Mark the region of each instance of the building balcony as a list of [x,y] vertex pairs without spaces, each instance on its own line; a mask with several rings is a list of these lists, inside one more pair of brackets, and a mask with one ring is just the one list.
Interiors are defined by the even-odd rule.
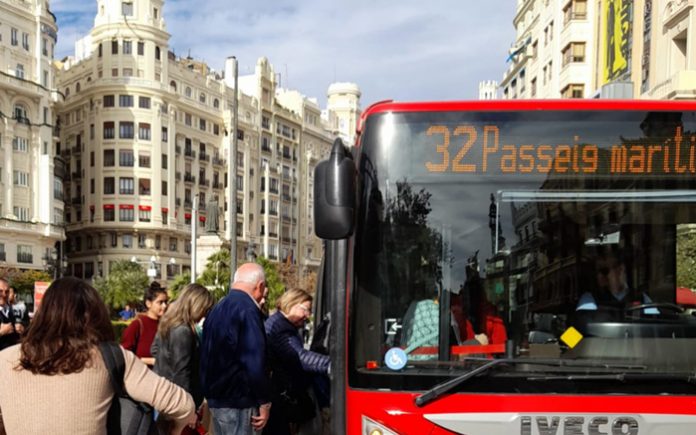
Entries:
[[207,154],[203,152],[199,153],[199,159],[200,161],[204,161],[209,162],[210,160],[210,155]]
[[199,179],[199,185],[202,186],[209,187],[210,185],[210,180],[204,179],[200,178],[202,179]]
[[81,178],[81,172],[79,171],[74,171],[76,172],[72,172],[71,177],[72,180],[80,180]]
[[212,157],[212,161],[213,165],[220,166],[224,166],[225,164],[225,160],[217,156]]
[[65,160],[61,157],[58,156],[54,157],[54,175],[59,178],[62,179],[66,178],[67,172],[67,166]]
[[223,189],[223,185],[222,183],[218,181],[214,181],[212,184],[213,189]]
[[79,155],[81,154],[81,150],[79,146],[75,146],[71,148],[71,154],[74,155]]
[[276,238],[278,237],[278,233],[276,232],[269,232],[268,236],[272,238]]
[[188,208],[192,208],[192,206],[193,204],[191,199],[185,199],[184,202],[184,207]]
[[196,152],[193,150],[189,149],[185,149],[184,153],[185,157],[189,158],[193,158],[192,159],[196,157]]
[[196,178],[191,173],[187,172],[184,175],[184,181],[188,183],[195,183]]
[[269,154],[272,153],[272,149],[268,146],[263,146],[262,144],[261,150],[262,152],[269,153]]
[[681,70],[667,79],[659,83],[647,92],[641,96],[642,98],[678,100],[683,99],[694,99],[696,92],[696,70]]

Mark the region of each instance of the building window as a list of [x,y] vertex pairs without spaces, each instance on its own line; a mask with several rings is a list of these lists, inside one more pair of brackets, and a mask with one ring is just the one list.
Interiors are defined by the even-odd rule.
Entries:
[[21,221],[25,222],[29,221],[29,209],[25,207],[13,207],[13,213],[19,221]]
[[119,137],[123,139],[132,139],[134,136],[134,123],[132,122],[119,122]]
[[145,152],[140,152],[138,156],[138,166],[142,168],[149,168],[151,167],[151,163],[150,154]]
[[129,40],[124,40],[123,43],[123,54],[132,54],[132,42]]
[[144,55],[144,42],[140,41],[137,44],[137,54],[140,55]]
[[104,181],[104,194],[114,194],[115,192],[115,181],[114,177],[105,177],[103,181]]
[[201,118],[200,120],[199,118],[199,129],[203,131],[207,130],[206,129],[206,120]]
[[11,28],[11,45],[13,46],[17,46],[18,44],[18,30],[15,28]]
[[13,184],[19,186],[28,187],[29,185],[29,174],[28,172],[20,171],[15,170],[14,172],[13,170]]
[[[147,239],[145,234],[139,234],[138,237],[138,247],[141,248],[145,248],[146,246],[146,241]],[[146,222],[150,221],[149,215],[149,211],[147,211],[147,218]],[[143,220],[142,217],[142,211],[144,210],[141,210],[141,220]]]
[[149,178],[140,178],[138,179],[139,187],[139,194],[144,196],[148,196],[151,195],[151,183]]
[[162,169],[168,169],[168,155],[166,154],[162,154]]
[[176,252],[178,249],[178,239],[174,237],[170,237],[169,240],[169,251]]
[[151,131],[150,124],[148,123],[139,123],[139,131],[138,138],[141,140],[151,140]]
[[191,88],[187,86],[185,89],[185,96],[189,98],[191,98],[192,94],[192,92]]
[[132,208],[120,208],[119,211],[119,221],[124,222],[133,222],[134,220],[134,209]]
[[168,182],[166,181],[162,181],[161,188],[161,192],[162,196],[168,196]]
[[131,177],[120,177],[119,180],[119,192],[120,194],[129,195],[133,195],[134,193],[134,179]]
[[28,139],[21,137],[14,137],[12,142],[13,150],[13,151],[20,152],[27,152],[28,150]]
[[219,101],[216,97],[213,101],[213,107],[217,109],[218,107],[219,109]]
[[191,114],[186,113],[184,117],[185,119],[185,125],[188,126],[192,126],[192,118]]
[[17,263],[32,264],[33,262],[33,258],[32,247],[28,245],[17,245]]
[[[139,213],[139,221],[144,222],[150,222],[151,220],[151,212],[149,209],[145,210],[140,208]],[[143,241],[142,246],[141,246],[139,242],[139,247],[143,248],[144,246],[144,241],[145,239],[143,235]]]
[[585,61],[585,42],[571,42],[562,50],[563,66],[565,66],[570,63],[579,63]]
[[162,142],[168,142],[168,131],[167,127],[162,127],[162,135],[161,133],[162,138]]
[[205,104],[206,102],[206,94],[201,92],[199,96],[199,102]]
[[570,84],[564,88],[561,92],[562,98],[584,98],[584,84]]
[[15,71],[15,75],[17,78],[24,79],[25,75],[24,66],[21,64],[17,64]]
[[30,47],[29,38],[29,34],[23,32],[22,37],[22,47],[27,51],[29,51]]
[[134,103],[132,95],[119,95],[119,106],[122,107],[133,107]]
[[103,105],[105,108],[108,107],[114,107],[115,105],[115,100],[114,95],[105,95],[103,98]]
[[116,127],[114,122],[105,122],[104,125],[104,139],[112,139],[115,137],[116,133]]
[[111,167],[115,166],[115,151],[111,149],[112,150],[104,150],[103,153],[103,161],[104,159],[103,166],[106,167]]
[[160,47],[156,46],[155,49],[155,58],[156,60],[160,60],[161,58],[161,54]]
[[148,97],[139,96],[139,108],[148,109],[150,109],[151,105],[151,99]]
[[[133,246],[133,238],[131,234],[124,234],[121,236],[122,242],[122,247],[125,248],[132,248]],[[126,210],[121,210],[124,211],[128,211]]]
[[587,0],[573,0],[563,9],[564,17],[564,24],[566,24],[572,20],[583,20],[587,18]]
[[111,44],[112,48],[112,54],[118,54],[118,41],[116,40],[112,40]]
[[119,150],[119,166],[124,167],[133,167],[134,165],[134,155],[133,150],[127,149],[129,150]]
[[126,16],[128,17],[133,16],[133,3],[131,2],[122,2],[122,15]]
[[[108,222],[112,222],[115,221],[115,210],[112,208],[106,208],[103,210],[104,214],[104,221]],[[115,247],[115,238],[116,234],[112,232],[112,247]]]

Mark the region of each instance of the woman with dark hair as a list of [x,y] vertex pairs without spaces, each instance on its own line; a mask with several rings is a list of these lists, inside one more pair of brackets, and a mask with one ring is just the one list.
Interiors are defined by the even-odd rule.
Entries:
[[[107,308],[94,289],[82,280],[68,277],[56,280],[46,291],[41,306],[21,343],[0,352],[0,408],[8,435],[76,434],[81,435],[105,435],[108,411],[114,396],[114,391],[99,349],[99,343],[113,341],[114,335]],[[180,431],[184,427],[195,422],[193,399],[184,390],[152,372],[129,351],[123,350],[125,363],[124,386],[126,391],[134,400],[148,403],[176,422],[176,430]]]
[[[197,410],[204,400],[199,377],[200,357],[199,342],[196,325],[213,307],[215,300],[209,290],[198,284],[188,284],[182,291],[178,297],[170,306],[167,311],[159,322],[158,331],[152,346],[152,353],[155,359],[154,371],[183,388],[192,395]],[[158,420],[158,424],[161,428],[164,424]]]
[[154,366],[155,360],[151,352],[151,347],[157,332],[159,320],[164,314],[167,308],[168,300],[167,292],[162,288],[158,282],[154,281],[145,292],[144,301],[147,310],[144,315],[138,315],[123,332],[121,340],[121,345],[126,349],[131,351],[150,367]]

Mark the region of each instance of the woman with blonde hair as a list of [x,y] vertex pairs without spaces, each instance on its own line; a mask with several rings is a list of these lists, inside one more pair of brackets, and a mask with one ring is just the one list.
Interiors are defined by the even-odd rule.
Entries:
[[195,325],[208,314],[216,301],[208,289],[198,284],[188,284],[182,291],[178,297],[170,306],[159,322],[157,334],[152,345],[152,353],[155,358],[154,372],[158,374],[180,386],[192,395],[197,410],[203,401],[199,372],[200,361],[199,340]]
[[316,407],[308,393],[312,383],[312,376],[328,374],[330,362],[329,357],[305,349],[303,341],[299,332],[311,315],[313,297],[302,289],[293,289],[284,293],[277,301],[277,311],[266,320],[265,325],[270,364],[272,369],[273,407],[268,424],[264,430],[264,435],[275,435],[295,433],[301,425],[314,417]]
[[[107,414],[115,394],[108,371],[99,349],[102,343],[114,341],[114,334],[107,308],[95,289],[83,281],[72,277],[55,280],[46,291],[40,307],[21,343],[0,352],[0,409],[7,434],[38,435],[48,434],[107,435]],[[121,348],[125,362],[123,381],[124,389],[132,399],[149,404],[175,422],[171,433],[178,433],[188,424],[193,424],[196,420],[193,401],[186,391],[154,373],[130,351]]]

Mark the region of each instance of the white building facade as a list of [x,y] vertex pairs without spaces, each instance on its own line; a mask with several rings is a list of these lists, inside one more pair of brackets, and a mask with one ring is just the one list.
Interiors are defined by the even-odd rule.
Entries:
[[50,10],[48,1],[19,1],[0,0],[0,90],[0,266],[22,269],[44,269],[60,265],[61,242],[66,238],[63,226],[63,178],[66,166],[56,152],[58,129],[55,122],[54,106],[62,97],[55,89],[53,57],[57,36],[56,18]]

